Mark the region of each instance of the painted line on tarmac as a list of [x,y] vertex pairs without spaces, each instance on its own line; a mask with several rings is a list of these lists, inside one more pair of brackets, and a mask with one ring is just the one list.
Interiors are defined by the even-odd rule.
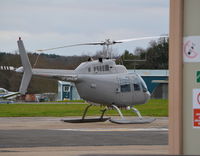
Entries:
[[105,129],[105,128],[103,129],[99,128],[93,129],[89,129],[81,128],[79,129],[50,129],[50,130],[65,131],[75,131],[79,132],[77,131],[88,132],[105,132],[109,131],[107,132],[116,131],[120,131],[118,132],[122,131],[120,132],[127,131],[137,132],[144,131],[142,132],[147,131],[154,132],[158,131],[162,131],[166,132],[169,130],[166,128],[139,128],[135,129],[127,128],[109,128]]

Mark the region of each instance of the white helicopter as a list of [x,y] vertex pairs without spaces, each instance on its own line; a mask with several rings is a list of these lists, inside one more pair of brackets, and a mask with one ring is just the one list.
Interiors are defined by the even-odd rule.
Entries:
[[[150,99],[150,94],[144,81],[141,76],[136,73],[128,73],[126,67],[122,65],[117,65],[113,59],[105,59],[101,58],[93,61],[91,58],[86,62],[81,63],[75,70],[64,70],[46,69],[42,69],[32,68],[25,50],[23,42],[20,37],[18,41],[17,41],[23,67],[20,67],[15,71],[20,72],[24,72],[19,92],[25,94],[28,86],[31,79],[32,75],[35,75],[51,77],[67,81],[73,82],[75,85],[81,98],[87,101],[92,104],[87,106],[85,110],[81,119],[77,120],[68,120],[68,122],[78,122],[101,121],[105,121],[103,117],[105,112],[109,108],[113,108],[117,110],[121,118],[120,120],[116,120],[111,118],[110,121],[116,123],[149,123],[155,120],[154,118],[143,118],[138,110],[133,106],[136,105],[144,104]],[[151,37],[136,38],[123,40],[112,41],[108,39],[104,41],[100,42],[95,42],[71,45],[53,48],[48,49],[38,50],[39,52],[44,51],[76,46],[89,45],[101,45],[106,46],[108,50],[109,46],[117,43],[121,43],[131,41],[157,38],[166,37],[168,36],[155,36]],[[102,110],[102,114],[100,118],[96,119],[85,119],[86,114],[89,108],[95,104],[106,106],[104,110]],[[131,120],[126,120],[120,110],[120,108],[132,109],[136,113],[138,117]],[[108,51],[107,55],[108,58]]]
[[21,93],[17,92],[12,92],[7,90],[3,88],[0,88],[0,99],[8,99],[9,100],[14,98]]

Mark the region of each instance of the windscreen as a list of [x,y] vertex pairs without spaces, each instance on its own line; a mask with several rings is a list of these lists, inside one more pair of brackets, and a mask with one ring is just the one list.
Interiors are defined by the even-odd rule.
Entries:
[[142,88],[143,92],[147,92],[148,90],[148,89],[145,82],[144,81],[141,76],[138,75],[138,78]]

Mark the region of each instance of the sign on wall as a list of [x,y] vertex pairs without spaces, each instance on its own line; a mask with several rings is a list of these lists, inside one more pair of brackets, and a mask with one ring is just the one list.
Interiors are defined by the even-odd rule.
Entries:
[[200,128],[200,89],[193,89],[193,127],[196,128]]
[[184,62],[200,62],[200,36],[187,36],[189,37],[184,37],[183,44],[183,58]]
[[200,71],[196,71],[196,83],[200,83]]

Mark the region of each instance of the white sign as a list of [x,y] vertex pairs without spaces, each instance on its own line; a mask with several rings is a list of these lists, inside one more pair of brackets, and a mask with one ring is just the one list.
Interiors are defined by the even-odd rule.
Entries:
[[200,110],[200,89],[193,89],[193,108],[199,108]]
[[184,37],[183,44],[183,58],[184,62],[200,62],[200,36],[187,36],[189,37]]
[[193,89],[193,127],[196,128],[200,128],[200,89]]

